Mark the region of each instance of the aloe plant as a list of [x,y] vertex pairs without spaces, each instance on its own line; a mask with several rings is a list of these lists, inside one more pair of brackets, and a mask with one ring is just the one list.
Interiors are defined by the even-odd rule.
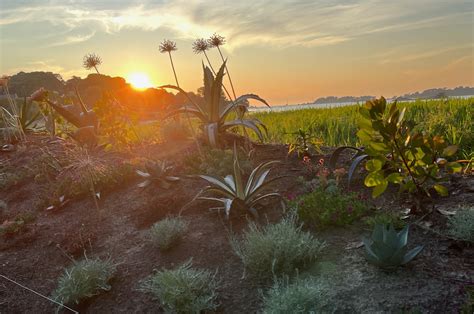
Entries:
[[30,98],[35,101],[41,102],[45,102],[49,105],[67,121],[77,127],[77,130],[70,136],[80,143],[90,146],[96,146],[98,142],[98,134],[99,122],[96,113],[92,110],[87,109],[76,88],[76,94],[79,101],[79,106],[81,111],[79,114],[73,111],[75,106],[63,106],[49,99],[47,90],[41,88],[32,94]]
[[388,227],[382,224],[376,224],[372,233],[371,239],[364,238],[363,241],[366,251],[366,257],[369,262],[382,268],[391,269],[405,264],[409,262],[419,254],[423,248],[423,246],[418,246],[408,251],[407,245],[409,225],[405,226],[398,234],[391,223]]
[[[283,177],[277,177],[266,181],[272,165],[279,163],[279,161],[270,161],[262,163],[254,168],[246,182],[242,178],[243,174],[239,163],[236,145],[234,143],[234,161],[233,174],[228,175],[224,178],[216,176],[206,175],[201,175],[197,176],[212,184],[204,189],[196,196],[195,200],[207,200],[222,203],[222,206],[214,209],[224,210],[227,219],[231,211],[248,211],[255,217],[259,216],[254,206],[263,200],[270,197],[282,197],[279,193],[273,192],[261,194],[262,191],[275,181]],[[207,193],[217,194],[223,197],[207,196],[201,196]]]
[[174,168],[164,161],[151,161],[145,164],[146,171],[136,170],[136,173],[145,180],[137,185],[139,187],[144,188],[152,184],[154,184],[162,188],[167,189],[171,187],[171,183],[175,182],[179,180],[179,178],[174,176],[170,176],[169,173]]
[[32,104],[27,102],[27,98],[25,96],[23,104],[21,106],[19,118],[20,125],[24,132],[31,129],[36,127],[36,124],[34,124],[38,119],[41,113],[39,110],[35,113],[30,113],[30,108],[31,107],[27,106]]
[[221,97],[223,86],[222,82],[225,68],[225,61],[217,73],[215,78],[210,68],[203,64],[204,78],[204,103],[201,105],[193,101],[184,90],[177,86],[171,85],[162,86],[162,88],[174,89],[184,94],[190,103],[169,113],[166,118],[179,114],[187,113],[196,117],[201,120],[206,141],[213,147],[217,146],[220,136],[229,129],[239,126],[253,130],[257,135],[263,142],[263,134],[262,129],[266,132],[266,128],[261,121],[255,118],[245,119],[239,114],[236,119],[229,121],[225,121],[233,110],[245,109],[240,112],[245,112],[248,106],[248,99],[254,99],[270,107],[265,100],[254,94],[246,94],[238,97],[233,101],[227,102]]

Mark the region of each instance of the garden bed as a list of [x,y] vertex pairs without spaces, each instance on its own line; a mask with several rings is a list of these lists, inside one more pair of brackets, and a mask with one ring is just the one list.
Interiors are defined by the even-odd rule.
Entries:
[[[160,304],[149,295],[139,290],[140,282],[159,269],[175,267],[191,259],[194,266],[215,272],[219,283],[217,312],[228,313],[259,312],[262,307],[262,295],[272,285],[271,281],[257,281],[244,274],[243,262],[235,255],[229,240],[231,232],[239,235],[247,227],[249,216],[232,217],[228,222],[221,214],[209,211],[207,202],[194,202],[181,213],[189,226],[184,238],[169,251],[161,252],[149,239],[149,227],[167,215],[177,215],[206,184],[202,180],[186,177],[183,160],[193,149],[193,143],[182,143],[177,150],[163,144],[135,150],[131,153],[113,157],[125,160],[152,156],[173,161],[177,174],[183,177],[170,189],[143,190],[137,187],[138,178],[131,176],[102,193],[98,211],[90,195],[72,198],[64,207],[54,210],[37,207],[44,195],[46,183],[35,180],[34,168],[32,176],[19,176],[18,180],[3,189],[0,196],[8,207],[0,210],[0,222],[13,220],[21,214],[28,213],[34,215],[33,221],[23,222],[18,230],[0,238],[0,274],[46,296],[51,295],[64,268],[82,257],[109,259],[117,265],[117,271],[111,282],[111,290],[72,307],[80,312],[100,313],[161,312]],[[414,261],[394,272],[387,273],[367,263],[361,243],[362,236],[370,234],[370,228],[361,220],[346,226],[321,229],[307,228],[318,239],[327,243],[315,265],[297,275],[300,277],[313,276],[320,282],[323,290],[321,304],[327,311],[346,312],[384,312],[417,311],[424,313],[457,313],[468,303],[468,290],[472,291],[474,283],[474,246],[455,240],[444,234],[447,219],[444,213],[452,211],[458,204],[474,204],[473,175],[454,177],[450,183],[451,195],[446,198],[435,198],[427,216],[413,215],[408,218],[408,222],[415,222],[410,229],[409,244],[424,244],[424,249]],[[298,194],[302,189],[297,177],[308,176],[307,169],[298,158],[287,157],[287,148],[283,145],[257,145],[251,161],[254,166],[261,162],[276,159],[283,163],[272,170],[272,176],[286,175],[275,188],[284,195]],[[0,277],[0,313],[52,312],[56,308],[54,304]],[[36,136],[30,138],[27,147],[0,155],[12,173],[36,158],[40,149],[49,148],[51,152],[61,151],[66,142],[49,142],[46,137]],[[368,200],[370,208],[383,208],[389,210],[403,210],[409,205],[392,190],[375,201]],[[277,200],[262,204],[259,224],[275,223],[284,215]],[[367,194],[360,181],[350,188],[356,192]],[[327,147],[322,155],[314,158],[327,159],[331,149]]]

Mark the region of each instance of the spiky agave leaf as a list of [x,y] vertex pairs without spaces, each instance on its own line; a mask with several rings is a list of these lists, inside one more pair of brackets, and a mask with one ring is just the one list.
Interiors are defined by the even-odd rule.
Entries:
[[[234,155],[234,165],[233,174],[222,178],[216,176],[202,175],[197,176],[212,184],[200,192],[193,200],[210,200],[223,203],[223,207],[218,208],[224,208],[227,214],[233,210],[240,209],[244,209],[251,212],[257,218],[258,214],[254,208],[254,205],[266,198],[278,196],[281,197],[279,193],[274,192],[261,195],[257,194],[269,184],[280,178],[278,177],[271,180],[265,181],[270,171],[270,167],[279,161],[271,161],[260,164],[252,171],[247,182],[244,182],[242,176],[242,170],[239,163],[236,144],[234,144],[233,157]],[[219,198],[203,196],[207,193],[218,194],[225,197]]]
[[387,227],[381,224],[376,224],[372,233],[371,239],[364,238],[363,241],[366,251],[366,256],[369,262],[383,268],[393,268],[407,263],[419,254],[423,248],[423,246],[418,246],[408,252],[407,244],[408,238],[408,225],[401,232],[397,233],[392,225]]
[[232,120],[234,121],[229,121],[224,123],[220,129],[224,130],[239,126],[243,126],[252,130],[256,133],[260,140],[263,141],[264,137],[261,131],[255,123],[251,120]]

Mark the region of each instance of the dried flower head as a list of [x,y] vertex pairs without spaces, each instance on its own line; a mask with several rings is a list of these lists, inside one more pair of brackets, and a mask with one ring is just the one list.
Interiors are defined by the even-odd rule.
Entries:
[[207,40],[200,38],[202,39],[197,39],[193,44],[193,51],[197,54],[204,52],[209,49],[209,45],[207,41]]
[[48,91],[46,89],[42,88],[41,88],[32,93],[31,96],[28,98],[32,101],[42,102],[42,101],[46,100],[48,95]]
[[93,68],[97,70],[97,66],[99,66],[102,62],[101,58],[97,55],[93,53],[89,53],[91,54],[86,54],[83,59],[83,66],[88,70],[92,69]]
[[175,51],[177,50],[176,43],[170,40],[164,39],[166,40],[162,40],[164,41],[160,43],[159,50],[162,53],[170,53],[171,51]]
[[219,35],[215,33],[208,39],[208,45],[212,47],[218,47],[225,44],[225,39],[224,37]]

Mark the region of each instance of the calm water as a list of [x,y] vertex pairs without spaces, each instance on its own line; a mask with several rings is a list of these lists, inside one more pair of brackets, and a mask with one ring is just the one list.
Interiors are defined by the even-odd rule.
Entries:
[[[343,102],[339,103],[314,104],[316,103],[308,104],[282,105],[273,106],[269,108],[265,106],[254,107],[250,107],[249,110],[251,112],[263,112],[272,111],[276,112],[294,110],[309,109],[316,108],[314,109],[327,108],[331,108],[351,105],[358,104],[353,102]],[[467,95],[463,96],[453,96],[448,98],[460,98],[465,99],[469,98],[474,97],[474,95]],[[415,101],[414,99],[412,100],[403,100],[403,102],[411,102]],[[386,99],[390,102],[395,99]],[[429,98],[425,100],[430,100]],[[366,102],[361,102],[364,103]]]

